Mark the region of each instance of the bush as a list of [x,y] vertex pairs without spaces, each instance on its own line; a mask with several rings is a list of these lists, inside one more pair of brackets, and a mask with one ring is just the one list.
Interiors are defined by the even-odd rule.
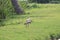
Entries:
[[27,2],[23,1],[19,1],[20,6],[24,9],[26,9],[27,5]]
[[33,8],[41,8],[35,3],[27,5],[27,7],[28,9]]
[[4,22],[6,18],[4,11],[0,9],[0,26],[4,26],[5,25]]
[[37,4],[34,3],[31,7],[36,8],[38,7]]

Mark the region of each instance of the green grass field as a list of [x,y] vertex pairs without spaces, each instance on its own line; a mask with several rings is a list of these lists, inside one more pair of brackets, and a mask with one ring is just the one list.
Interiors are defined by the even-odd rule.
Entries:
[[[39,8],[34,8],[26,11],[26,12],[30,12],[30,14],[22,15],[16,16],[16,18],[10,19],[7,21],[6,20],[6,24],[9,24],[2,27],[0,27],[0,40],[50,40],[49,34],[50,35],[51,34],[55,34],[55,35],[59,33],[60,33],[60,4],[37,4],[41,7]],[[27,28],[25,27],[24,23],[26,19],[28,16],[31,16],[32,21],[33,19],[32,25],[31,23],[29,28]],[[18,22],[22,22],[19,24],[17,24]]]

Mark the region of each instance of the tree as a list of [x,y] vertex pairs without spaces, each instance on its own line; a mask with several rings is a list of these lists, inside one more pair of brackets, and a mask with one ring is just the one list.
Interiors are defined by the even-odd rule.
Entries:
[[[1,18],[5,19],[7,15],[8,16],[12,14],[16,12],[14,11],[16,11],[17,14],[22,14],[23,12],[23,11],[19,5],[18,6],[17,0],[7,0],[3,1],[5,0],[0,0],[0,20]],[[15,9],[15,10],[14,10],[14,9]]]
[[2,25],[3,22],[4,24],[5,19],[9,18],[9,16],[11,16],[15,14],[22,14],[23,12],[23,11],[19,5],[18,6],[17,0],[0,0],[0,24]]
[[1,19],[5,19],[6,17],[5,13],[4,12],[4,7],[3,2],[4,1],[0,0],[0,22],[1,20]]

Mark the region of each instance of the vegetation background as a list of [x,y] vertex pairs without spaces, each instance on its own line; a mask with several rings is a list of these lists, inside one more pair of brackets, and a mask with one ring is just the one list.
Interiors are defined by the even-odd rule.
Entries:
[[[0,40],[58,40],[60,37],[60,0],[17,0],[19,1],[15,0],[7,0],[3,1],[5,0],[0,0]],[[32,24],[30,24],[28,28],[25,27],[27,26],[23,24],[25,23],[27,17],[30,17],[32,20]]]

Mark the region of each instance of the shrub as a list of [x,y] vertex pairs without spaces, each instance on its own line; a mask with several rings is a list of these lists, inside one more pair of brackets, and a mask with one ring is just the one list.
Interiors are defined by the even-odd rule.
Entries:
[[34,3],[31,7],[36,8],[37,8],[37,4]]

